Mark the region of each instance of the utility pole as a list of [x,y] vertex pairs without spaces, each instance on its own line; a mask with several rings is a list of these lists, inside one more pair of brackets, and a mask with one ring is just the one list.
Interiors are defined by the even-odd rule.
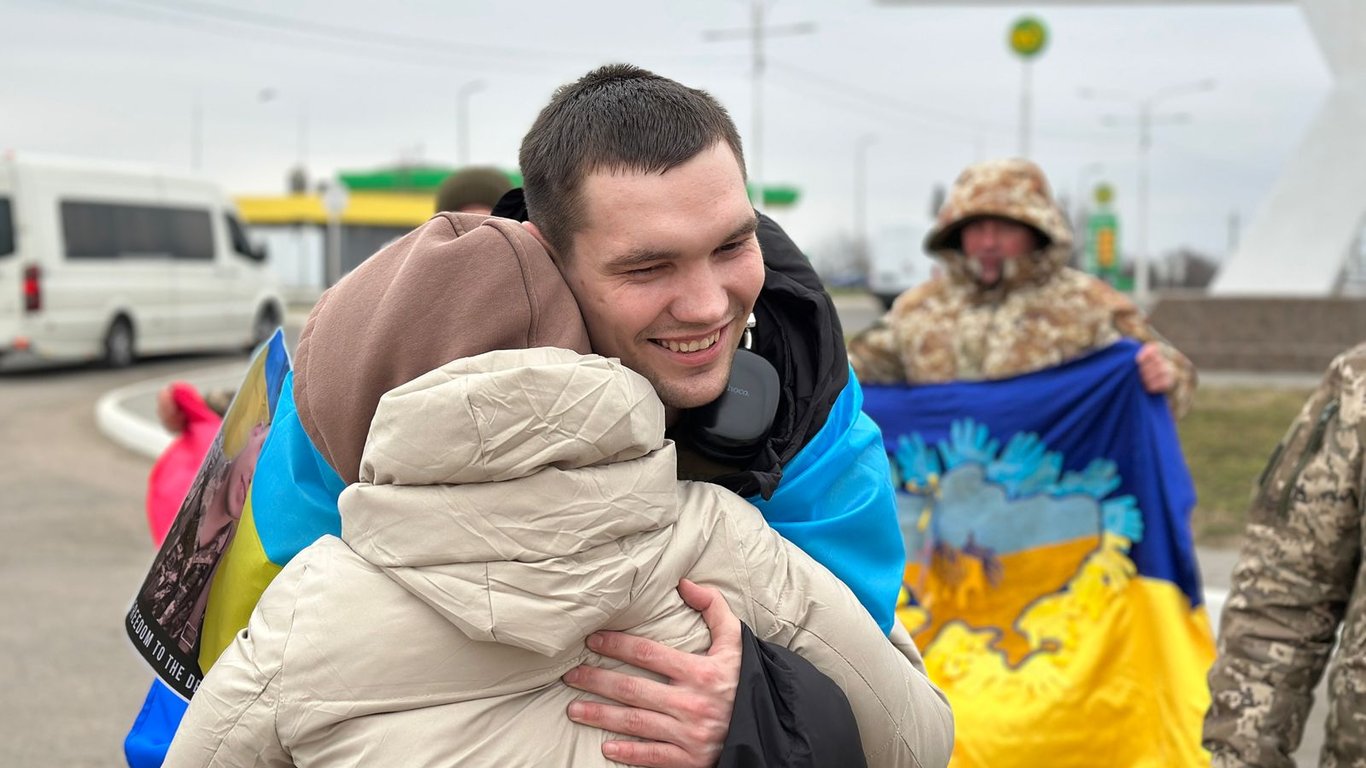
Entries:
[[457,168],[465,168],[469,163],[470,130],[469,125],[469,97],[483,88],[486,84],[484,80],[478,79],[463,84],[457,91],[456,97],[457,111]]
[[748,177],[750,186],[755,189],[754,204],[756,209],[762,210],[764,190],[763,153],[762,82],[765,69],[764,43],[766,35],[791,35],[815,32],[815,24],[808,22],[766,27],[764,22],[765,0],[751,0],[751,25],[744,29],[713,30],[702,33],[705,40],[713,42],[749,38],[751,45],[752,111],[752,131],[747,152]]

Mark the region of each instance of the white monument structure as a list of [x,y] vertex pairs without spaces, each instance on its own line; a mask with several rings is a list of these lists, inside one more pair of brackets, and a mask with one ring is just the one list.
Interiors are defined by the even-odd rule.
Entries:
[[[1295,2],[1300,6],[1327,61],[1333,78],[1332,89],[1295,153],[1291,156],[1268,196],[1239,239],[1238,249],[1228,257],[1209,289],[1213,296],[1321,297],[1339,295],[1344,269],[1362,244],[1361,235],[1366,219],[1366,0],[1031,0],[1030,5],[1080,5],[1103,6],[1138,5],[1245,5]],[[878,0],[886,5],[1018,5],[1006,0]]]

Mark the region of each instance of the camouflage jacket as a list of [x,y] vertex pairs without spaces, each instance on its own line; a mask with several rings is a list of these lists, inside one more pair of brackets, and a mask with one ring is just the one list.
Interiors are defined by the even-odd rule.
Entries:
[[[1042,169],[1027,160],[1015,158],[974,163],[959,175],[924,245],[944,266],[944,274],[901,295],[881,322],[854,338],[849,345],[849,357],[860,379],[871,383],[921,383],[1006,378],[1050,367],[1113,343],[1121,337],[1157,342],[1165,357],[1175,366],[1176,382],[1168,397],[1172,410],[1178,417],[1188,410],[1195,386],[1195,369],[1188,359],[1159,336],[1131,301],[1104,282],[1065,266],[1072,252],[1073,236],[1067,218],[1054,200]],[[973,221],[988,217],[1014,221],[1037,233],[1037,250],[1005,261],[1000,279],[990,286],[980,283],[977,264],[963,253],[962,230]]]
[[951,273],[903,293],[880,323],[855,337],[849,344],[850,359],[861,381],[872,383],[922,383],[1005,378],[1051,367],[1124,338],[1155,342],[1175,368],[1176,384],[1168,395],[1172,411],[1178,418],[1189,409],[1197,379],[1193,364],[1152,329],[1137,306],[1103,281],[1064,266],[1036,280],[1020,282],[1003,291],[982,291],[974,283]]
[[1363,438],[1366,428],[1366,344],[1339,355],[1270,458],[1251,507],[1244,545],[1233,575],[1233,587],[1221,619],[1218,656],[1209,676],[1212,704],[1204,724],[1204,743],[1211,751],[1215,768],[1238,766],[1293,767],[1291,753],[1298,747],[1314,690],[1323,673],[1339,631],[1341,636],[1329,685],[1330,707],[1321,764],[1324,768],[1366,765],[1366,576],[1361,567],[1363,548]]

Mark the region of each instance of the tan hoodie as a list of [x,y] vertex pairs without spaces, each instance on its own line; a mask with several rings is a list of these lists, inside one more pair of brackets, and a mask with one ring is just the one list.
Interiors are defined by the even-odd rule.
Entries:
[[[704,652],[711,640],[704,622],[676,593],[683,576],[721,589],[733,611],[761,638],[799,652],[842,688],[856,717],[869,766],[945,766],[953,745],[949,704],[925,677],[918,653],[901,631],[894,646],[836,577],[775,533],[752,506],[716,485],[677,482],[674,445],[664,439],[664,408],[647,381],[614,361],[561,348],[498,350],[441,363],[356,410],[375,413],[356,466],[357,480],[341,496],[342,537],[326,537],[296,556],[265,593],[246,630],[213,667],[193,700],[166,762],[167,766],[385,765],[606,765],[600,746],[613,735],[568,720],[566,705],[585,695],[562,684],[560,676],[581,663],[623,668],[587,650],[583,639],[598,628],[630,631],[687,651]],[[301,354],[296,389],[313,393],[313,426],[339,456],[356,419],[330,417],[313,385],[326,379],[330,391],[345,392],[377,375],[347,344],[332,342],[353,332],[349,316],[328,310],[383,291],[381,286],[343,282],[309,322],[310,354]],[[502,262],[508,246],[488,237],[474,260],[457,237],[446,256],[454,274],[477,275],[465,261]],[[526,272],[537,293],[562,291],[558,273]],[[485,226],[524,246],[515,223],[491,220]],[[447,326],[435,310],[423,335]]]

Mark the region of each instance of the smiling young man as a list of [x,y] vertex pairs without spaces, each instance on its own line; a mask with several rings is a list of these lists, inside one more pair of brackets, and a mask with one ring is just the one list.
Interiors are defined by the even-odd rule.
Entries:
[[[680,476],[714,482],[750,498],[772,526],[844,580],[885,631],[891,631],[904,556],[881,434],[861,410],[862,394],[850,372],[832,302],[805,257],[770,218],[756,213],[749,200],[739,134],[725,110],[709,95],[633,66],[610,64],[558,90],[526,136],[519,153],[525,188],[506,197],[493,213],[521,219],[559,264],[584,314],[594,352],[620,360],[649,380],[663,401],[679,454]],[[736,721],[753,715],[734,704],[743,653],[736,642],[719,638],[707,656],[684,653],[646,639],[600,632],[594,650],[665,677],[661,683],[585,666],[570,672],[567,683],[617,703],[577,702],[568,713],[576,721],[644,740],[605,741],[604,752],[617,761],[640,765],[710,765],[736,741]],[[689,428],[689,412],[716,401],[726,389],[751,313],[757,318],[752,349],[777,370],[778,406],[772,429],[741,459],[707,450],[706,437]]]
[[[555,252],[586,319],[595,351],[618,358],[652,382],[674,423],[682,411],[715,401],[725,386],[745,326],[764,281],[764,265],[756,235],[759,220],[748,198],[736,154],[724,143],[718,143],[660,174],[605,169],[586,175],[579,198],[585,225]],[[533,222],[528,226],[549,244],[543,229]]]

